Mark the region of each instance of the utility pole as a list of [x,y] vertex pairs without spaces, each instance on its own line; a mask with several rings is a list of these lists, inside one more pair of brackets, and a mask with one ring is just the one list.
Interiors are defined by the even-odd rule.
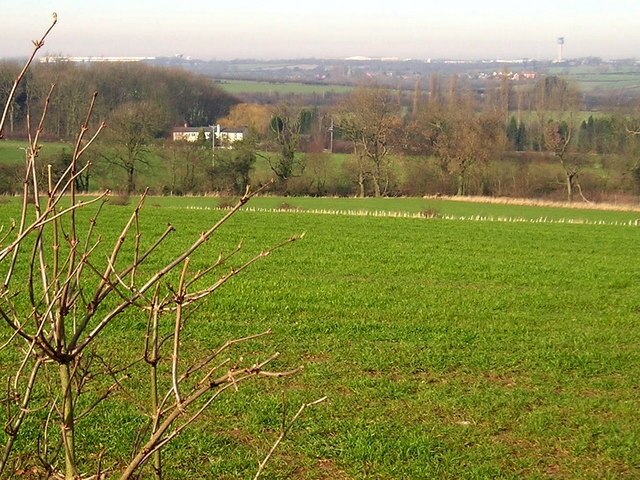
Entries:
[[329,128],[330,136],[330,147],[329,149],[330,153],[333,153],[333,149],[334,129],[334,122],[332,117],[331,119],[331,123]]
[[212,152],[212,168],[215,168],[215,150],[216,144],[215,146],[216,137],[216,133],[217,129],[219,132],[219,125],[212,125],[211,128],[211,132]]

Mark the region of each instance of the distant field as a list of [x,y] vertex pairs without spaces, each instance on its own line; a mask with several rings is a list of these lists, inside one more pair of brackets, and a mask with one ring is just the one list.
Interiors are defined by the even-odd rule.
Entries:
[[600,67],[557,67],[549,69],[550,73],[560,75],[568,80],[576,82],[581,90],[585,91],[622,89],[640,92],[640,67],[636,68],[630,67],[613,70]]
[[581,89],[587,91],[613,89],[621,89],[639,91],[640,89],[640,73],[636,74],[598,74],[592,75],[588,74],[584,75],[577,75],[574,77]]
[[241,94],[260,93],[270,95],[287,95],[291,94],[298,95],[308,95],[313,94],[322,95],[328,93],[336,93],[340,94],[350,92],[354,87],[336,85],[320,85],[283,82],[265,82],[253,81],[231,80],[216,80],[215,84],[229,93],[234,94]]
[[[217,346],[226,338],[273,329],[274,335],[239,349],[248,359],[256,358],[259,351],[281,351],[278,367],[305,364],[305,370],[292,379],[260,381],[223,397],[210,412],[168,450],[165,476],[174,479],[251,478],[257,463],[278,434],[283,391],[290,415],[300,403],[328,395],[328,402],[307,411],[269,463],[265,479],[489,479],[592,478],[631,479],[640,478],[640,442],[638,382],[640,375],[640,227],[614,225],[617,220],[634,218],[638,213],[572,210],[417,199],[303,199],[258,197],[247,207],[274,208],[285,203],[302,208],[416,212],[427,207],[448,214],[601,219],[606,225],[581,225],[335,215],[246,211],[231,220],[192,260],[193,269],[203,268],[222,251],[244,240],[245,256],[300,231],[307,233],[303,240],[275,253],[234,280],[190,317],[190,334],[183,339],[189,353]],[[175,252],[223,213],[212,209],[218,199],[151,197],[141,217],[144,246],[170,222],[178,229],[166,247]],[[80,452],[85,459],[97,444],[106,446],[107,454],[123,461],[136,429],[146,420],[134,405],[145,396],[144,384],[128,381],[129,396],[118,391],[116,411],[98,410],[99,421],[83,423]],[[97,352],[124,363],[141,355],[145,318],[125,314],[107,332]],[[132,207],[107,206],[95,236],[114,239]],[[16,202],[0,204],[0,219],[16,216]],[[6,330],[0,329],[0,344],[6,339]],[[81,218],[88,219],[91,212],[80,211]],[[155,265],[165,260],[154,254]]]
[[[0,143],[0,163],[17,164],[24,164],[25,155],[24,150],[27,145],[27,141],[3,140]],[[59,142],[42,142],[40,156],[43,158],[54,155],[65,149],[70,152],[74,146],[70,144]]]

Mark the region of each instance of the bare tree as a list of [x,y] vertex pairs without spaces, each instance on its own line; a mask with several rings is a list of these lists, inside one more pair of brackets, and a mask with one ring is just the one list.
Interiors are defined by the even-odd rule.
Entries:
[[[13,62],[4,61],[0,63],[0,104],[4,106],[13,88],[15,79],[16,79],[20,71],[20,65]],[[16,110],[16,101],[14,100],[9,105],[8,116],[9,132],[13,133],[15,128]],[[14,99],[19,96],[14,94]]]
[[574,132],[573,121],[567,122],[550,121],[547,125],[544,134],[545,146],[558,160],[563,170],[564,176],[564,183],[566,190],[567,198],[567,202],[573,202],[576,187],[584,199],[578,182],[578,178],[582,165],[578,156],[573,150],[573,142]]
[[503,147],[504,141],[503,137],[504,133],[501,119],[490,113],[475,112],[473,103],[464,99],[459,99],[455,106],[448,105],[432,106],[416,118],[410,126],[411,131],[416,132],[414,139],[417,145],[409,146],[416,150],[420,150],[425,154],[435,156],[439,164],[442,174],[445,178],[454,177],[457,195],[468,195],[468,185],[470,173],[474,167],[486,165],[491,159],[493,155]]
[[536,82],[530,95],[530,102],[537,118],[537,126],[538,138],[536,143],[540,149],[545,149],[549,141],[545,138],[548,128],[549,122],[561,122],[569,119],[573,120],[574,114],[579,108],[580,102],[580,94],[578,90],[574,85],[559,77],[555,76],[545,76]]
[[542,147],[552,153],[558,160],[563,170],[564,177],[563,182],[566,189],[567,199],[569,203],[573,202],[576,188],[584,200],[587,201],[582,192],[578,178],[584,162],[575,152],[577,142],[575,120],[575,111],[579,109],[580,97],[578,89],[565,80],[555,76],[547,76],[538,81],[534,87],[535,103],[542,140]]
[[155,104],[148,102],[135,102],[122,105],[109,115],[108,129],[102,140],[101,157],[110,164],[124,170],[126,177],[126,193],[130,195],[136,192],[136,175],[141,165],[148,165],[148,156],[150,144],[165,128],[166,120],[163,109]]
[[367,176],[371,177],[374,189],[374,196],[379,197],[387,194],[389,185],[389,155],[394,136],[399,126],[399,111],[398,106],[387,89],[380,87],[362,87],[349,94],[339,109],[337,126],[342,136],[353,144],[354,153],[358,163],[358,174],[359,196],[365,196],[365,180]]
[[[91,166],[80,159],[101,133],[104,122],[90,133],[90,119],[97,95],[92,98],[76,140],[70,164],[56,180],[50,172],[44,186],[36,173],[41,136],[55,85],[50,88],[39,123],[29,131],[20,219],[0,236],[0,318],[3,322],[1,352],[16,356],[16,362],[2,371],[6,388],[1,416],[7,437],[0,454],[0,476],[8,470],[14,447],[27,421],[38,427],[39,437],[31,447],[40,465],[39,476],[72,480],[83,478],[105,478],[101,453],[91,476],[87,477],[76,453],[80,437],[77,433],[78,421],[92,414],[97,406],[111,398],[136,366],[148,365],[150,404],[145,407],[150,423],[141,431],[130,458],[120,471],[120,479],[134,478],[145,464],[152,461],[154,479],[162,478],[161,449],[192,424],[223,393],[252,378],[291,375],[300,369],[276,372],[267,369],[278,354],[263,354],[259,361],[248,364],[223,357],[234,345],[267,335],[268,331],[224,342],[196,361],[188,361],[182,349],[188,314],[193,305],[217,291],[222,285],[277,249],[302,237],[294,236],[243,260],[236,259],[241,246],[221,256],[202,270],[193,270],[190,261],[198,251],[256,192],[247,191],[230,211],[208,227],[177,255],[157,258],[161,266],[149,268],[149,259],[157,257],[174,230],[171,226],[144,247],[140,219],[146,194],[141,199],[111,245],[98,232],[107,192],[84,202],[77,197],[75,179]],[[134,309],[148,316],[146,336],[140,342],[145,354],[131,364],[117,366],[100,360],[99,348],[106,329],[121,319],[123,312]],[[100,374],[111,379],[109,386],[96,386],[89,401],[84,395]],[[34,56],[45,38],[35,42]],[[93,209],[89,219],[79,212]],[[106,257],[96,252],[108,246]],[[0,122],[2,133],[7,109]]]

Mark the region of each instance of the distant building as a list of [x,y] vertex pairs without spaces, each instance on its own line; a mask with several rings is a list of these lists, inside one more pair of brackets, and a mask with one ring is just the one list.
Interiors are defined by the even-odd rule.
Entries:
[[50,55],[39,58],[40,63],[69,63],[67,62],[78,63],[103,62],[111,63],[116,62],[134,62],[151,61],[156,59],[156,57],[116,57],[88,56],[84,57],[78,56],[54,56]]
[[210,127],[177,127],[172,130],[172,141],[182,141],[193,142],[197,141],[201,131],[204,132],[205,137],[208,141],[211,137],[211,131]]
[[248,133],[247,127],[231,128],[222,127],[218,124],[212,126],[190,127],[187,126],[174,128],[172,132],[172,141],[181,141],[194,142],[198,140],[199,136],[203,133],[206,141],[211,141],[211,134],[215,133],[215,147],[226,148],[232,148],[232,144],[238,141],[242,141]]

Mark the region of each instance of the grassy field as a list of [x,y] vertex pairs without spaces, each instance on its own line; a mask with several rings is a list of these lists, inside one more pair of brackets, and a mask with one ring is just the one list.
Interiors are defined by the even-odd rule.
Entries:
[[[475,202],[456,199],[426,198],[358,198],[319,197],[289,197],[266,196],[253,199],[247,210],[299,210],[303,213],[316,214],[359,216],[405,216],[409,217],[432,216],[453,220],[464,219],[479,221],[492,221],[515,222],[519,221],[536,222],[601,223],[610,224],[640,222],[640,211],[634,210],[608,211],[594,208],[590,209],[575,205],[571,208],[566,205],[559,207],[543,202],[530,201],[528,206],[515,203],[489,203],[486,198]],[[234,199],[211,197],[154,197],[153,202],[156,206],[177,209],[215,209],[222,204],[227,204]]]
[[640,89],[640,68],[636,67],[619,67],[613,71],[606,68],[598,67],[568,67],[561,66],[549,68],[549,73],[559,75],[568,80],[575,82],[582,91],[607,90],[624,90],[637,93]]
[[[259,198],[248,206],[271,209],[287,202],[308,212],[240,212],[194,261],[194,269],[244,238],[246,255],[298,232],[307,232],[304,240],[277,252],[229,284],[196,313],[186,346],[194,352],[220,344],[224,339],[273,328],[275,334],[241,350],[249,359],[261,352],[281,351],[280,367],[304,364],[305,370],[292,379],[259,381],[223,398],[195,428],[180,438],[169,450],[167,478],[250,478],[258,461],[278,434],[283,391],[291,414],[299,404],[327,394],[329,401],[307,411],[269,463],[266,479],[577,478],[638,478],[640,474],[640,403],[637,390],[640,373],[640,227],[615,225],[617,221],[636,219],[638,213],[550,209],[530,206],[494,205],[418,199],[379,200]],[[169,221],[178,229],[168,249],[174,252],[222,214],[214,208],[216,199],[150,198],[142,221],[145,231],[158,234]],[[123,456],[142,420],[131,399],[145,396],[134,389],[131,397],[119,396],[117,411],[98,410],[98,421],[83,425],[83,454],[97,443],[108,446],[110,455]],[[420,212],[426,205],[443,213],[460,216],[584,218],[606,222],[602,225],[484,221],[313,214],[312,209]],[[101,348],[109,357],[123,362],[141,353],[144,319],[126,314],[108,333]],[[98,227],[110,238],[128,216],[129,207],[110,206]],[[17,214],[15,203],[0,204],[0,218],[7,219]]]
[[312,94],[323,95],[327,93],[337,93],[341,94],[351,91],[353,87],[338,85],[322,85],[306,84],[291,82],[267,82],[236,80],[216,80],[216,85],[220,87],[231,94],[240,94],[259,93],[271,95],[279,94],[280,95],[310,95]]
[[[0,164],[24,164],[24,149],[27,145],[27,141],[11,140],[4,140],[0,142]],[[70,143],[58,142],[43,142],[40,157],[45,158],[54,155],[64,150],[70,153],[74,147]]]

